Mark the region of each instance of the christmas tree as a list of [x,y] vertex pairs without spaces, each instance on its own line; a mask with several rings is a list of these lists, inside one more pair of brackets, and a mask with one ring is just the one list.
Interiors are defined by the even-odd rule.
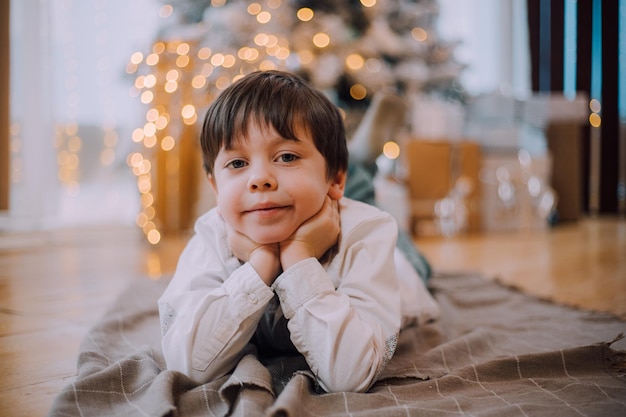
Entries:
[[209,70],[204,67],[209,93],[216,94],[228,84],[242,75],[257,69],[283,69],[298,73],[316,87],[328,93],[346,113],[349,133],[375,93],[380,90],[389,90],[402,94],[417,92],[436,93],[461,99],[462,93],[457,79],[463,66],[453,58],[454,43],[439,39],[436,29],[438,4],[436,0],[262,0],[255,2],[236,0],[177,0],[163,2],[172,12],[159,36],[168,39],[176,38],[195,42],[198,49],[210,50],[213,59],[205,54],[205,58],[213,67]]
[[[134,130],[133,140],[144,145],[145,150],[129,155],[129,164],[137,176],[144,209],[137,220],[152,243],[160,239],[159,229],[183,229],[190,226],[194,216],[189,210],[193,203],[193,193],[182,194],[179,190],[193,188],[192,172],[182,172],[193,164],[194,153],[192,149],[197,133],[192,130],[203,111],[222,90],[244,75],[256,70],[279,69],[297,73],[328,95],[344,113],[347,135],[353,134],[375,93],[386,90],[403,97],[434,93],[446,97],[463,98],[457,79],[463,67],[453,56],[455,44],[438,39],[436,28],[439,4],[434,0],[261,0],[254,2],[239,0],[162,0],[161,13],[165,23],[157,35],[151,51],[134,53],[126,69],[134,78],[134,91],[149,108],[144,126]],[[176,208],[170,202],[181,199]]]

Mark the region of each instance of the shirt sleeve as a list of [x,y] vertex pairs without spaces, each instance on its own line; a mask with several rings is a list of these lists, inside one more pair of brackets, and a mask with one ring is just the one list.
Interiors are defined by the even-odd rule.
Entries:
[[248,263],[241,265],[238,260],[228,253],[225,237],[215,225],[205,221],[197,223],[196,232],[181,255],[176,271],[168,287],[158,302],[162,333],[162,349],[168,369],[179,371],[200,383],[222,376],[231,371],[245,352],[245,348],[250,340],[265,309],[274,294]]
[[[328,392],[351,391],[359,392],[366,391],[371,385],[394,353],[401,321],[401,302],[393,255],[397,233],[397,224],[388,216],[382,213],[375,218],[365,220],[342,237],[336,267],[326,270],[314,257],[304,260],[294,265],[282,274],[272,286],[279,298],[284,315],[287,319],[292,341],[296,347],[305,357],[320,386]],[[338,286],[333,283],[332,274],[339,274]]]

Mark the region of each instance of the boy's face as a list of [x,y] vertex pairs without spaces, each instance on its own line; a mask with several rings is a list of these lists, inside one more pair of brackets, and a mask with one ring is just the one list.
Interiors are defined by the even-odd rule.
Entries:
[[248,138],[236,140],[232,149],[221,148],[215,161],[213,175],[209,178],[217,197],[217,204],[222,216],[231,227],[258,243],[263,244],[277,243],[286,240],[305,221],[317,213],[321,208],[327,195],[336,200],[342,197],[345,180],[345,173],[340,173],[335,178],[327,179],[326,161],[323,156],[317,149],[310,135],[303,129],[296,130],[299,140],[288,140],[280,136],[272,126],[262,130],[252,122],[248,128]]

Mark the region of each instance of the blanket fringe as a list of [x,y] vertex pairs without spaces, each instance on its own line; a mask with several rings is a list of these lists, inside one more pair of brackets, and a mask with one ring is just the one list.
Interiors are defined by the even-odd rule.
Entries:
[[620,333],[611,341],[607,342],[607,345],[610,346],[616,342],[621,340],[624,339],[625,336],[624,333]]
[[[611,371],[615,373],[620,377],[626,377],[626,351],[617,351],[613,350],[610,355],[607,356],[608,366]],[[606,344],[609,347],[614,343],[621,340],[625,337],[624,333],[619,333],[614,339]]]

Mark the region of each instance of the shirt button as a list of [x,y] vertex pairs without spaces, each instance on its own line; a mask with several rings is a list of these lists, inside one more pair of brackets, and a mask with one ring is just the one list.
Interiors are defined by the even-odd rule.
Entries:
[[255,304],[259,301],[258,300],[255,294],[251,293],[249,295],[248,293],[248,298],[250,302],[250,303]]

